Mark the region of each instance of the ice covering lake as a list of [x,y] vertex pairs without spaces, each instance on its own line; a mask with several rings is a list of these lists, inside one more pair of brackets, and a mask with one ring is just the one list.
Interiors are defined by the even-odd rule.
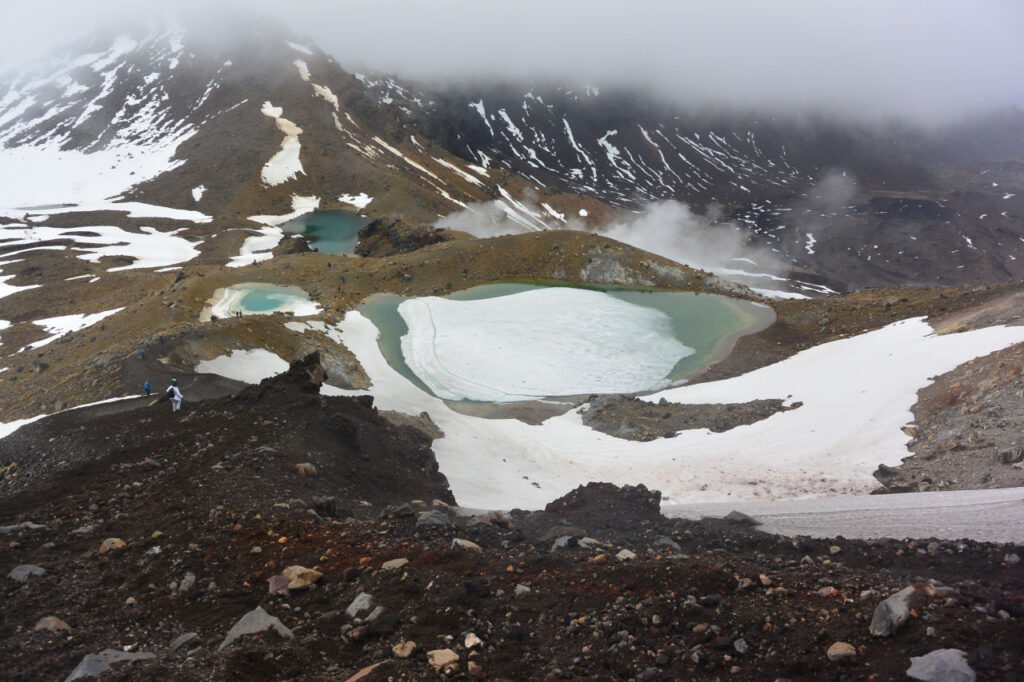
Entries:
[[308,294],[299,287],[256,283],[243,283],[216,290],[200,315],[200,321],[208,321],[214,317],[223,318],[239,315],[262,314],[271,314],[277,312],[290,312],[296,316],[305,316],[317,314],[320,309],[318,304],[311,300]]
[[382,296],[369,301],[362,309],[381,331],[380,345],[390,364],[427,391],[443,399],[491,402],[508,402],[558,396],[652,391],[689,376],[726,354],[737,336],[766,326],[775,316],[769,308],[720,296],[687,293],[587,289],[515,284],[482,285],[447,297],[409,298]]

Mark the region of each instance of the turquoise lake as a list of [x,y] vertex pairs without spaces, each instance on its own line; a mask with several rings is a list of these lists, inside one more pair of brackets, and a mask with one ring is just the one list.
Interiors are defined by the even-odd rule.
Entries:
[[281,229],[287,233],[304,235],[312,249],[328,254],[353,254],[358,241],[358,231],[370,221],[354,211],[342,210],[329,210],[327,211],[316,211],[299,217],[282,225]]
[[[768,306],[718,295],[685,292],[635,290],[616,288],[593,288],[628,303],[653,308],[666,314],[671,320],[675,338],[696,352],[679,360],[665,379],[672,384],[682,383],[728,355],[738,337],[763,330],[775,320],[775,312]],[[406,364],[401,348],[401,337],[409,331],[397,308],[407,298],[389,293],[370,297],[359,309],[379,330],[378,344],[385,358],[394,369],[425,391],[430,392]],[[499,283],[479,286],[450,294],[444,298],[466,301],[494,298],[544,288],[548,285],[517,283]]]

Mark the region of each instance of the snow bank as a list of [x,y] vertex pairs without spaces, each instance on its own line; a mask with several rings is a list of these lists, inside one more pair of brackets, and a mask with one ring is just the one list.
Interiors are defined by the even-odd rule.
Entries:
[[876,331],[815,347],[774,365],[729,380],[675,388],[647,397],[681,403],[742,402],[760,398],[780,398],[803,406],[721,434],[703,430],[681,431],[676,437],[643,443],[617,439],[588,429],[575,411],[532,426],[513,420],[475,418],[455,412],[442,401],[419,390],[388,365],[377,346],[377,328],[358,312],[349,312],[340,325],[346,346],[353,351],[372,381],[375,407],[416,415],[426,410],[446,435],[432,447],[460,505],[483,508],[538,508],[586,481],[606,481],[621,485],[642,483],[662,491],[668,504],[723,502],[745,499],[779,499],[866,493],[878,485],[871,475],[879,463],[894,465],[910,454],[902,427],[911,421],[917,391],[934,377],[971,359],[1024,341],[1024,327],[999,327],[939,336],[921,319],[899,322]]
[[[6,423],[0,422],[0,438],[4,438],[12,433],[22,426],[36,421],[50,415],[44,413],[35,416]],[[58,413],[90,407],[109,403],[132,399],[136,399],[140,397],[136,395],[130,395],[106,399],[69,408]]]
[[290,364],[271,351],[261,348],[242,350],[235,350],[227,355],[222,355],[207,361],[202,361],[196,365],[195,371],[199,373],[211,373],[251,384],[258,384],[264,379],[284,373],[288,368]]
[[373,201],[373,198],[365,193],[361,193],[357,195],[342,194],[338,197],[338,201],[340,202],[349,204],[360,210],[364,209],[368,205]]
[[273,257],[272,251],[284,236],[284,232],[278,226],[305,214],[316,210],[320,204],[320,197],[292,195],[292,206],[293,210],[289,213],[280,215],[256,215],[247,217],[251,221],[264,224],[268,227],[256,229],[257,234],[246,239],[241,246],[239,254],[231,258],[226,267],[241,267],[261,261],[268,260]]
[[44,346],[65,335],[88,327],[124,309],[122,307],[93,314],[74,314],[38,320],[32,323],[42,327],[51,336],[23,347],[18,352],[28,349],[35,349]]
[[272,186],[278,185],[293,178],[299,173],[304,173],[300,158],[301,145],[298,139],[303,130],[291,121],[282,117],[284,110],[280,107],[275,107],[271,102],[267,101],[262,105],[261,113],[274,119],[278,128],[285,136],[280,149],[264,166],[261,172],[261,178],[265,184]]
[[[26,209],[29,219],[56,214],[80,212],[110,211],[127,213],[128,217],[137,219],[152,218],[162,218],[200,223],[207,223],[212,221],[212,217],[198,211],[173,208],[139,202],[124,202],[93,201],[77,204],[70,204],[41,208],[33,207]],[[193,190],[193,197],[196,190],[206,188],[202,186]]]
[[622,301],[602,292],[567,288],[547,288],[490,299],[463,301],[434,297],[406,299],[397,309],[410,330],[400,341],[407,366],[438,396],[446,399],[503,402],[550,396],[646,391],[666,384],[665,379],[679,360],[694,352],[675,338],[671,318],[659,310]]
[[[201,254],[196,247],[203,242],[191,242],[177,235],[182,229],[166,232],[161,232],[151,227],[142,227],[140,233],[132,232],[113,226],[90,226],[66,228],[38,226],[20,228],[4,227],[3,235],[8,240],[5,245],[25,245],[27,250],[34,250],[32,245],[43,241],[60,239],[71,240],[77,257],[88,262],[96,262],[106,256],[124,256],[136,259],[132,264],[108,269],[112,272],[131,269],[164,267],[188,261]],[[0,297],[4,296],[2,282],[0,282]],[[95,233],[95,236],[83,234],[83,232]]]

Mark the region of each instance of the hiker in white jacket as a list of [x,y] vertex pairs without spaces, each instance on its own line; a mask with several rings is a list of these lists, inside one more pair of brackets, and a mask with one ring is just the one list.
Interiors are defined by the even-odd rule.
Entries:
[[178,387],[176,379],[172,377],[171,383],[166,392],[172,404],[172,412],[180,411],[180,409],[183,396]]

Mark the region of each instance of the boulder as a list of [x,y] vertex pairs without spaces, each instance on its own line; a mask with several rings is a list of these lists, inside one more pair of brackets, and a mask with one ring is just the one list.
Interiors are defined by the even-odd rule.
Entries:
[[920,657],[911,657],[911,664],[906,673],[909,678],[923,682],[975,682],[976,674],[967,664],[965,651],[957,649],[939,649]]
[[257,606],[254,610],[247,613],[230,629],[218,650],[222,650],[240,638],[245,636],[262,632],[273,629],[279,636],[289,639],[293,639],[294,635],[279,619],[270,615],[261,607]]
[[111,669],[112,664],[140,660],[147,660],[155,658],[155,654],[143,652],[127,652],[110,649],[105,649],[99,653],[86,655],[78,665],[67,677],[64,682],[70,682],[87,677],[97,677]]

